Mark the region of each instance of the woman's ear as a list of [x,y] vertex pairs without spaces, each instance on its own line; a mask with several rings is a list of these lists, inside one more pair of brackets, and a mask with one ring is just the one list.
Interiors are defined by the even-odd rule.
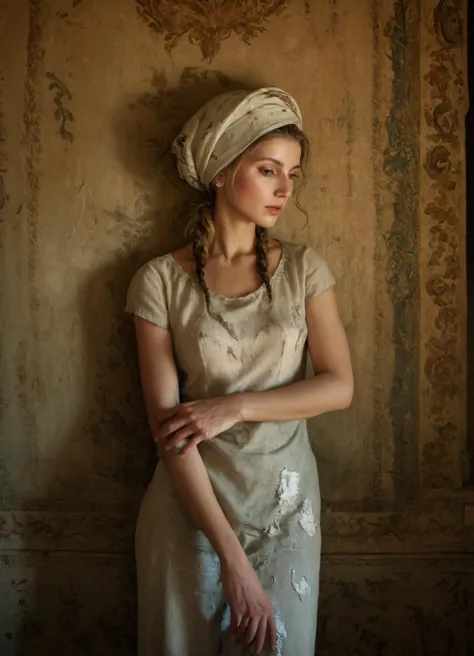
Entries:
[[218,187],[222,187],[224,184],[224,174],[221,172],[215,176],[213,181],[215,186]]

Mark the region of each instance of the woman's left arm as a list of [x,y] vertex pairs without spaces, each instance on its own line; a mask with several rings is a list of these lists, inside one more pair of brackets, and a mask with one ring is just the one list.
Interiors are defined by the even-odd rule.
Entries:
[[307,380],[302,380],[274,390],[237,394],[240,405],[240,413],[241,421],[281,421],[310,418],[329,411],[344,409],[350,405],[353,393],[353,376],[348,342],[339,314],[333,288],[312,299],[306,304],[306,318],[308,334],[308,346],[315,376]]
[[232,395],[181,404],[165,413],[159,434],[166,444],[165,449],[171,449],[187,437],[188,442],[181,452],[183,456],[201,441],[210,439],[241,421],[249,422],[284,421],[310,418],[329,411],[344,409],[350,405],[353,393],[353,376],[348,342],[339,314],[333,288],[312,299],[306,304],[306,316],[309,352],[315,374],[313,378],[292,383],[273,390],[238,393]]

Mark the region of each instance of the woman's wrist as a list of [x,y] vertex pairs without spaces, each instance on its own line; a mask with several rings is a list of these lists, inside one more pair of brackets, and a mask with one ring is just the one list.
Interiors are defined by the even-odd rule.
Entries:
[[225,550],[218,554],[222,570],[228,571],[229,572],[235,570],[240,571],[247,566],[249,563],[246,553],[236,538],[236,543],[232,544],[227,544]]
[[245,421],[244,416],[244,407],[245,393],[236,393],[228,396],[229,397],[224,397],[228,405],[228,410],[230,415],[235,421],[237,423]]

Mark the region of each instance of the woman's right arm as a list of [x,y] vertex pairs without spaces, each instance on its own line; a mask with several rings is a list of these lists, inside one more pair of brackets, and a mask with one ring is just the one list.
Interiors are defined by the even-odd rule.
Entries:
[[[232,627],[247,644],[255,638],[256,652],[260,654],[267,632],[273,647],[276,641],[276,631],[270,603],[237,537],[217,500],[206,469],[198,449],[193,447],[184,459],[172,450],[165,450],[158,441],[159,454],[168,470],[172,484],[185,508],[199,529],[204,532],[219,557],[225,593],[231,609]],[[135,322],[142,387],[150,426],[153,433],[160,422],[160,413],[179,404],[179,385],[171,335],[169,331],[135,315]]]
[[[167,468],[173,485],[186,509],[198,527],[205,533],[215,550],[222,564],[245,562],[247,558],[235,533],[229,523],[216,499],[207,471],[197,448],[192,449],[187,458],[180,458],[176,452],[165,450],[162,443],[158,441],[159,454]],[[174,357],[171,333],[139,317],[135,317],[135,321],[142,386],[150,426],[153,433],[159,424],[161,412],[179,404],[179,390],[177,369]]]

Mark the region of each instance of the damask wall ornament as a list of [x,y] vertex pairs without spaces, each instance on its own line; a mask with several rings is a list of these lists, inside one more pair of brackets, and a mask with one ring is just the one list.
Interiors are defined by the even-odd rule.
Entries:
[[459,0],[441,0],[438,4],[434,11],[434,24],[436,31],[442,42],[454,46],[462,44],[463,35],[463,28],[461,16],[460,4]]
[[387,256],[385,283],[392,304],[393,314],[391,338],[393,342],[394,372],[390,388],[389,409],[394,442],[394,463],[395,495],[399,501],[406,501],[416,497],[418,489],[418,449],[417,445],[419,408],[418,395],[418,369],[420,332],[418,312],[419,298],[419,238],[418,233],[419,143],[419,121],[420,95],[412,80],[417,78],[419,71],[419,53],[415,46],[419,41],[419,4],[412,0],[396,0],[393,4],[393,18],[385,25],[384,36],[390,39],[390,59],[393,73],[391,107],[386,123],[386,143],[383,154],[384,185],[391,191],[393,214],[391,224],[384,233]]
[[186,35],[191,43],[199,45],[204,60],[211,62],[219,51],[221,43],[233,34],[240,36],[243,41],[248,44],[256,37],[265,31],[264,23],[272,16],[279,15],[287,5],[289,0],[234,0],[230,3],[226,0],[183,0],[179,2],[172,0],[136,0],[138,15],[147,22],[150,28],[158,34],[164,35],[165,49],[169,54],[178,43],[181,37]]
[[461,476],[460,448],[463,441],[464,426],[462,389],[465,371],[461,359],[464,314],[462,285],[463,177],[461,132],[463,119],[460,114],[464,106],[463,91],[463,59],[460,50],[463,38],[463,27],[460,2],[456,0],[440,0],[432,13],[432,46],[428,71],[425,77],[429,91],[426,95],[424,116],[428,142],[432,142],[425,155],[424,170],[428,177],[426,199],[424,207],[424,239],[426,244],[428,275],[425,288],[431,306],[430,312],[433,322],[428,334],[424,372],[428,382],[427,415],[429,426],[429,437],[423,441],[421,466],[423,485],[428,488],[456,488],[462,483]]
[[63,139],[67,139],[72,142],[74,139],[74,135],[66,127],[67,122],[73,121],[74,119],[73,113],[63,105],[64,101],[71,101],[72,97],[70,92],[66,85],[52,72],[46,72],[46,75],[50,81],[49,89],[55,92],[54,101],[56,108],[54,112],[54,117],[60,124],[59,129],[59,133]]

